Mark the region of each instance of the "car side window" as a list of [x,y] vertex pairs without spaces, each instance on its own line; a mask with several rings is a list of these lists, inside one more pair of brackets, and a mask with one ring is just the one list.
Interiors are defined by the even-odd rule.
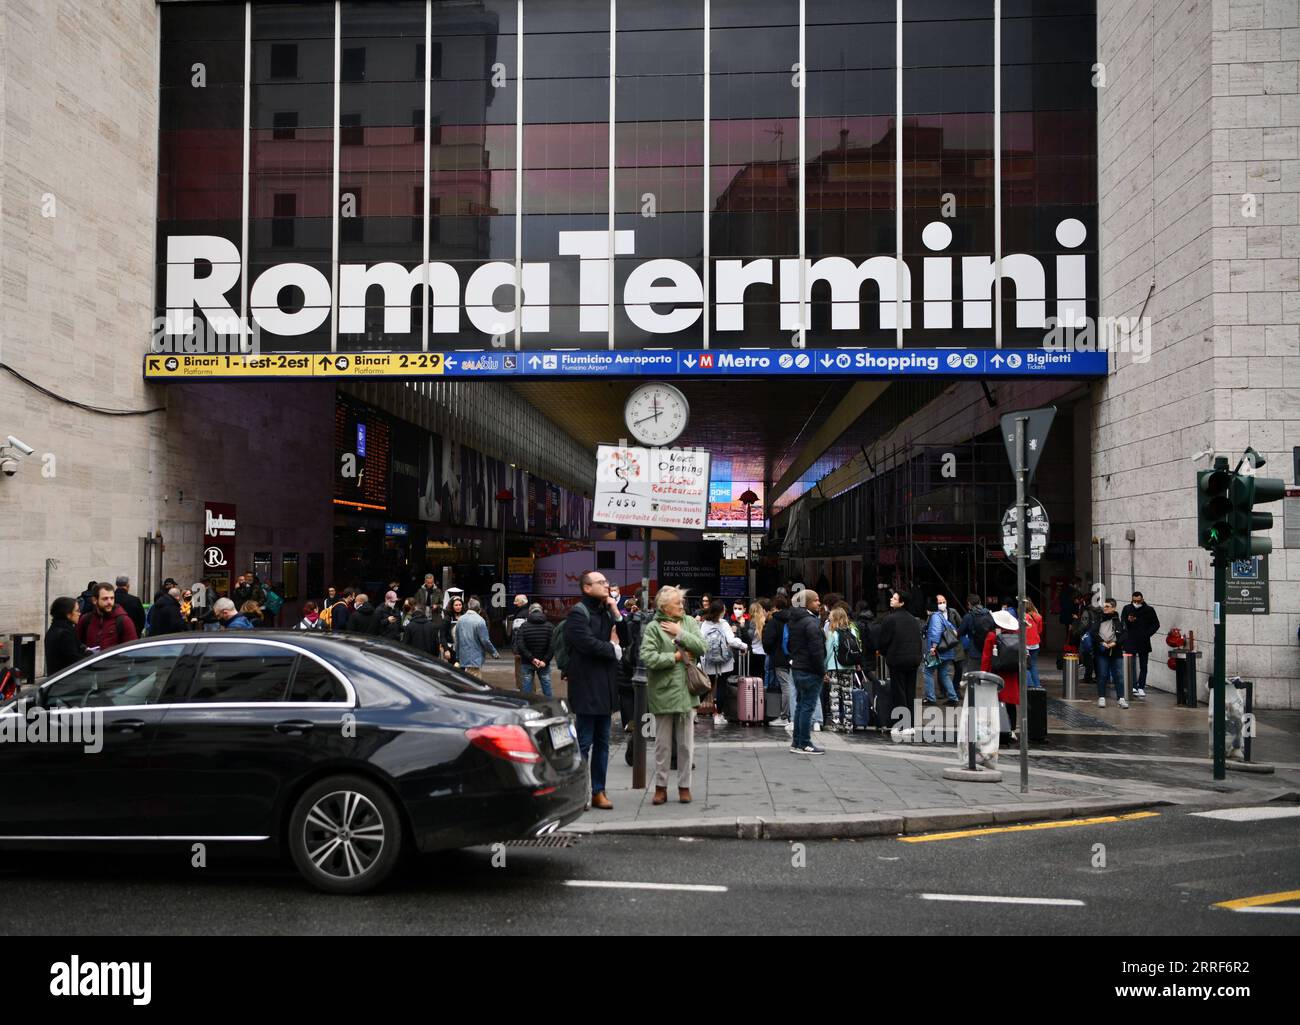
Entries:
[[277,702],[285,699],[296,655],[294,651],[254,642],[213,644],[204,646],[194,682],[186,699],[187,703],[244,703]]
[[41,701],[46,708],[84,708],[155,704],[184,650],[184,644],[168,644],[135,649],[107,657],[76,670],[46,688]]
[[345,689],[338,679],[322,664],[304,655],[300,655],[291,686],[288,700],[292,702],[343,702],[347,700]]

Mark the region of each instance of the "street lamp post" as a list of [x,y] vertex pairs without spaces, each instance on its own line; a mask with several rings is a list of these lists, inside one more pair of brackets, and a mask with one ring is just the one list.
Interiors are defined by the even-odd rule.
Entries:
[[757,589],[753,586],[752,575],[752,533],[751,518],[753,505],[759,501],[758,497],[753,490],[747,489],[738,499],[746,506],[746,533],[747,543],[746,566],[746,593],[751,596]]

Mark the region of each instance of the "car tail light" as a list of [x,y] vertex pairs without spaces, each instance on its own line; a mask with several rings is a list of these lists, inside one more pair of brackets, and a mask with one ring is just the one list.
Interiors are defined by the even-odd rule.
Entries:
[[530,764],[542,761],[542,757],[529,733],[524,727],[516,725],[491,725],[472,728],[466,731],[466,735],[472,745],[494,756],[515,762]]

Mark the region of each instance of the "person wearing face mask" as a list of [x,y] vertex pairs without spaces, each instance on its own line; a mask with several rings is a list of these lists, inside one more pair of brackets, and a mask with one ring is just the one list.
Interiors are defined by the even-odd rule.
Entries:
[[1101,616],[1091,628],[1092,647],[1096,664],[1099,695],[1098,707],[1106,708],[1107,684],[1112,681],[1121,708],[1128,708],[1122,675],[1122,655],[1126,640],[1125,619],[1116,611],[1114,599],[1105,599]]
[[1121,614],[1124,626],[1123,651],[1135,655],[1138,661],[1138,675],[1133,691],[1133,697],[1145,698],[1145,686],[1147,678],[1149,656],[1151,652],[1151,638],[1160,630],[1160,622],[1154,609],[1145,602],[1142,592],[1134,590],[1130,603],[1125,606]]
[[747,635],[749,621],[743,600],[735,599],[728,614],[727,619],[734,633],[739,637],[749,642]]
[[928,704],[937,704],[935,679],[937,675],[942,682],[948,705],[955,707],[958,703],[953,674],[957,649],[961,648],[957,633],[958,623],[954,622],[946,601],[946,596],[939,594],[936,598],[934,609],[929,614],[926,631],[927,653],[924,670],[924,701]]

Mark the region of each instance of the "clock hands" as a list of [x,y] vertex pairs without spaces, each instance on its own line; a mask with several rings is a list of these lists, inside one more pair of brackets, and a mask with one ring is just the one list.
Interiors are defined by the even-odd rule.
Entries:
[[639,425],[649,420],[658,420],[663,409],[659,406],[656,396],[651,407],[654,411],[652,415],[643,418],[634,422],[633,426]]

